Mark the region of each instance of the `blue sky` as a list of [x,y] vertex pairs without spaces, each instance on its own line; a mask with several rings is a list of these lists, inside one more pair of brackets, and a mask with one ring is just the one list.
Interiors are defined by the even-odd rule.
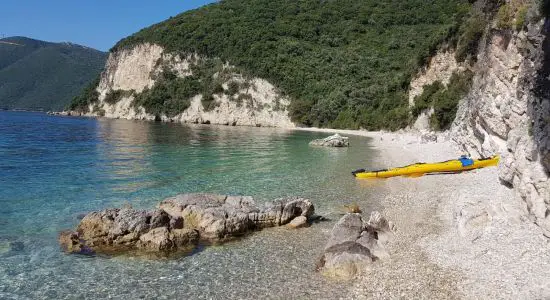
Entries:
[[184,11],[202,6],[215,1],[209,0],[84,0],[0,0],[0,35],[11,36],[24,36],[36,39],[55,42],[68,41],[105,51],[112,47],[117,41],[143,28],[166,19]]

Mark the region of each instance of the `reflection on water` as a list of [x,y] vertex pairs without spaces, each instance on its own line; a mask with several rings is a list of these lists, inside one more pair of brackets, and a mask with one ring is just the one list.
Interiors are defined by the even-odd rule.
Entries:
[[[344,292],[345,286],[327,282],[313,271],[314,264],[343,205],[355,201],[368,211],[376,208],[378,196],[383,194],[383,185],[375,182],[356,181],[349,173],[353,170],[371,165],[372,152],[366,139],[352,137],[350,149],[330,149],[309,147],[308,142],[325,134],[266,128],[199,126],[119,120],[100,120],[54,117],[40,114],[0,112],[0,282],[0,297],[118,297],[122,295],[153,297],[159,296],[193,298],[231,297],[248,298],[258,295],[268,295],[272,298],[334,298]],[[260,202],[284,196],[303,196],[312,199],[318,212],[333,219],[299,231],[289,231],[283,228],[262,231],[237,242],[208,248],[190,257],[156,261],[127,257],[107,258],[85,258],[60,254],[56,242],[56,234],[62,229],[74,227],[78,222],[77,216],[84,212],[130,203],[135,207],[150,208],[166,197],[186,192],[210,192],[253,196]]]

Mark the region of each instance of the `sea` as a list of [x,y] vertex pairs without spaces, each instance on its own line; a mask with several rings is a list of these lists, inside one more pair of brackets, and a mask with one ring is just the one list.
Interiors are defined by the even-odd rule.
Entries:
[[[355,282],[341,282],[325,278],[314,269],[332,227],[343,214],[345,205],[356,203],[367,213],[380,208],[379,201],[387,191],[381,183],[357,180],[350,174],[354,169],[379,167],[377,151],[371,147],[369,138],[350,136],[350,148],[324,148],[308,146],[309,141],[329,134],[286,129],[182,124],[141,121],[53,116],[42,113],[0,111],[0,299],[79,299],[86,298],[141,299],[332,299],[345,297]],[[157,259],[124,255],[114,256],[86,256],[64,254],[56,241],[60,231],[75,228],[83,214],[91,211],[130,205],[135,208],[150,209],[163,199],[177,194],[201,192],[252,196],[259,205],[277,198],[289,196],[305,197],[314,202],[316,213],[328,219],[305,229],[269,228],[221,245],[205,246],[186,256]]]

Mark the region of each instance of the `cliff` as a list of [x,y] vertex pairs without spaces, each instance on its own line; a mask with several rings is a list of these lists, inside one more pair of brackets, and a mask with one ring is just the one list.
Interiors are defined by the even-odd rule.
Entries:
[[482,156],[487,156],[493,153],[500,153],[503,157],[498,171],[502,182],[515,188],[525,203],[525,209],[533,220],[544,229],[546,235],[550,237],[550,183],[549,179],[550,161],[550,83],[548,79],[548,53],[550,45],[548,39],[548,22],[541,21],[527,26],[528,30],[516,32],[492,30],[487,33],[486,39],[478,56],[477,71],[474,77],[472,89],[468,95],[460,104],[459,111],[451,132],[453,139],[469,153]]
[[[98,94],[98,102],[88,104],[86,115],[103,116],[111,118],[140,119],[170,121],[190,123],[253,126],[286,127],[295,127],[288,116],[287,108],[290,100],[280,94],[274,86],[265,80],[258,78],[247,78],[236,72],[233,67],[226,64],[222,66],[211,75],[201,80],[217,80],[217,89],[208,96],[205,91],[200,90],[195,94],[189,94],[188,100],[184,97],[171,100],[180,101],[188,107],[181,111],[171,115],[169,111],[155,109],[148,101],[142,101],[143,105],[136,101],[139,96],[155,89],[156,85],[166,73],[171,73],[177,77],[168,83],[169,88],[179,88],[174,86],[173,80],[189,78],[202,69],[194,70],[204,59],[195,54],[182,55],[167,53],[161,46],[147,43],[138,45],[130,49],[126,49],[114,52],[110,54],[96,90]],[[205,103],[204,98],[209,96],[213,97],[211,101]],[[164,106],[166,101],[171,99],[161,99]],[[194,82],[202,79],[193,78]]]
[[[526,16],[529,22],[517,31],[511,28],[499,28],[502,16],[497,14],[488,24],[478,46],[476,57],[471,64],[457,63],[451,49],[439,52],[411,83],[410,96],[410,105],[414,106],[415,97],[422,94],[424,89],[438,80],[445,86],[451,73],[471,71],[473,75],[468,93],[459,102],[456,115],[448,134],[464,152],[476,157],[487,157],[494,154],[500,154],[499,176],[502,183],[515,189],[523,204],[525,214],[543,229],[546,235],[550,237],[550,85],[549,77],[550,43],[548,36],[550,24],[541,14],[540,7],[533,2],[522,2],[529,10]],[[434,108],[421,112],[412,128],[423,130],[431,128],[429,120]],[[508,1],[506,5],[513,5],[516,1]]]

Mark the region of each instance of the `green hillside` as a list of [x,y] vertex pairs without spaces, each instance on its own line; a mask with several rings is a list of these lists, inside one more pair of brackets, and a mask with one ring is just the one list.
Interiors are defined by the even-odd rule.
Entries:
[[150,42],[162,45],[171,51],[194,52],[227,61],[236,66],[247,75],[262,77],[272,82],[291,98],[292,102],[290,109],[293,120],[306,125],[375,129],[386,128],[393,129],[405,126],[409,121],[409,117],[406,96],[410,78],[443,41],[456,34],[464,17],[468,14],[471,4],[464,0],[304,0],[300,1],[280,0],[225,0],[193,11],[189,11],[143,30],[119,42],[112,50],[130,47],[138,43]]
[[70,43],[50,43],[22,37],[0,39],[0,109],[59,110],[66,106],[74,96],[79,94],[83,87],[96,77],[101,71],[106,60],[106,53]]

